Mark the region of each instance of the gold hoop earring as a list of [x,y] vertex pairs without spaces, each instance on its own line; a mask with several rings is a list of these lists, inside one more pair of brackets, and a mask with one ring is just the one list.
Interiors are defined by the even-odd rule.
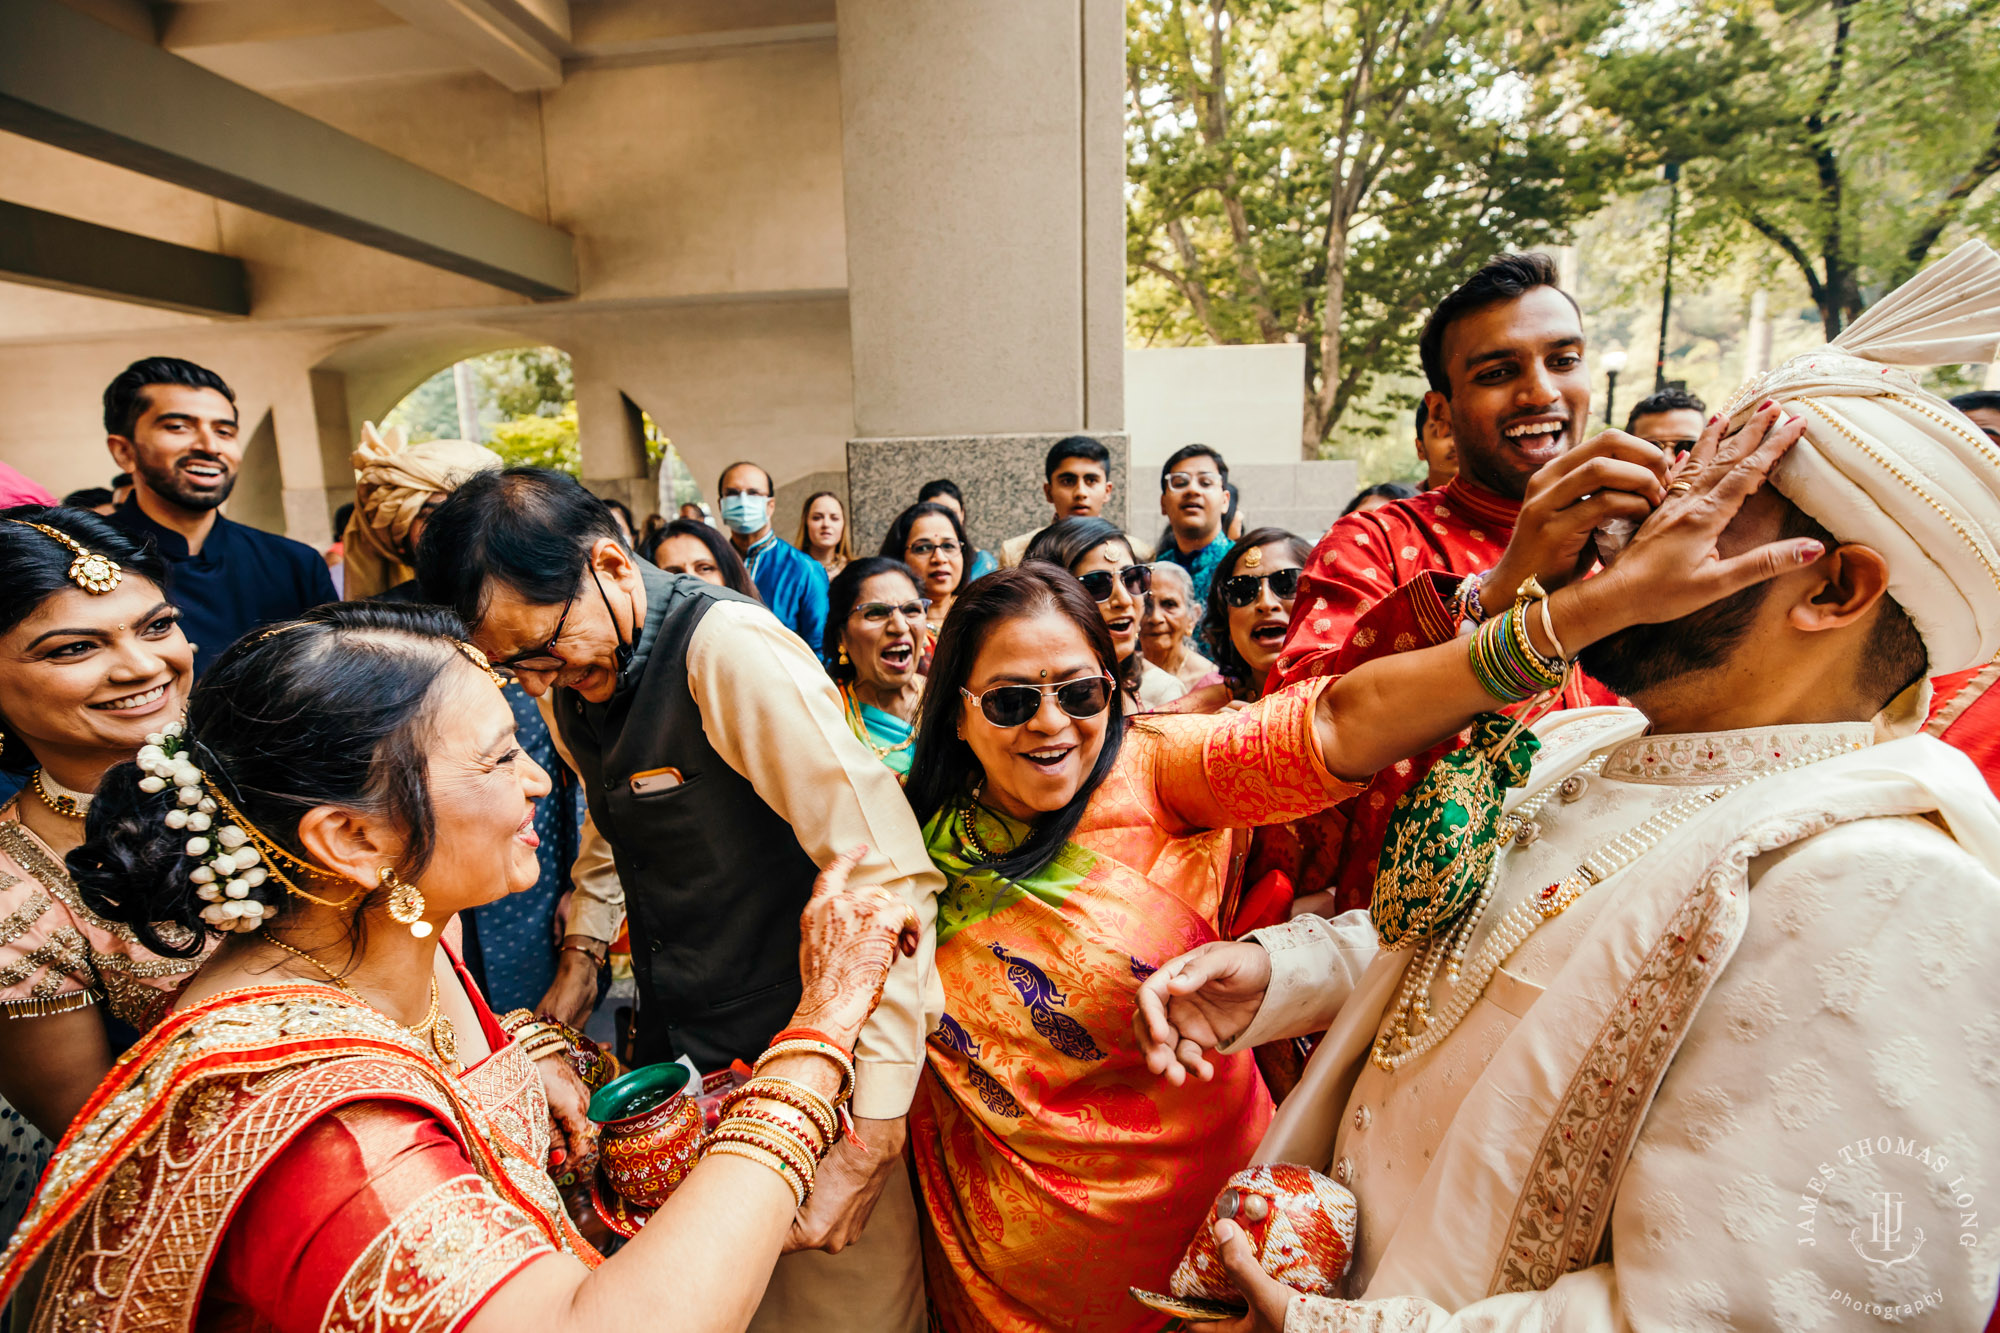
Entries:
[[399,878],[392,866],[383,866],[378,873],[378,883],[389,892],[388,911],[392,920],[407,927],[413,936],[419,939],[428,937],[433,931],[432,924],[422,918],[426,905],[422,893],[415,885]]

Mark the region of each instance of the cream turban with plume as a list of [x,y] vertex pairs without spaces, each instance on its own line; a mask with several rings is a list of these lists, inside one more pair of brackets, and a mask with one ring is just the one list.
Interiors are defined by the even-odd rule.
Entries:
[[1882,554],[1889,566],[1888,594],[1907,612],[1926,646],[1932,676],[1968,668],[2000,656],[2000,449],[1961,413],[1917,384],[1916,368],[1991,361],[2000,347],[2000,254],[1974,240],[1880,300],[1824,349],[1796,357],[1741,387],[1723,410],[1734,430],[1768,399],[1806,422],[1806,434],[1774,471],[1772,485],[1841,542],[1867,545]]
[[343,558],[345,595],[350,601],[376,595],[412,577],[410,533],[431,493],[449,492],[474,473],[502,468],[504,461],[492,450],[468,441],[442,439],[406,446],[403,428],[391,427],[379,433],[372,422],[363,424],[361,442],[350,457],[356,473],[355,508],[344,534]]

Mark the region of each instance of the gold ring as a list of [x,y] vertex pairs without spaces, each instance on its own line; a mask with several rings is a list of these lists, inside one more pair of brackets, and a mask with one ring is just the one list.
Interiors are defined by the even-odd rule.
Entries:
[[1669,496],[1690,493],[1694,487],[1694,483],[1683,480],[1674,483],[1668,487],[1666,492]]

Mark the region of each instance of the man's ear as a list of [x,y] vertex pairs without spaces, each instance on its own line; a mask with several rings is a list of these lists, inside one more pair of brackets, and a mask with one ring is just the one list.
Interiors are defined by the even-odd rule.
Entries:
[[1435,390],[1426,390],[1423,401],[1428,410],[1429,419],[1451,424],[1451,401],[1446,395]]
[[119,470],[136,475],[136,447],[126,436],[110,435],[106,437],[108,450]]
[[1159,505],[1160,511],[1163,516],[1170,516],[1169,501],[1169,492],[1163,490],[1160,497]]
[[1053,491],[1053,479],[1047,479],[1044,484],[1044,494],[1045,500],[1053,507],[1055,503]]
[[1809,571],[1821,580],[1815,590],[1793,603],[1786,614],[1790,625],[1804,633],[1823,632],[1859,623],[1886,594],[1889,571],[1886,559],[1873,548],[1859,544],[1843,544],[1836,546]]
[[634,556],[613,538],[601,537],[593,545],[590,552],[591,563],[594,568],[607,577],[620,580],[629,574],[636,575],[637,567]]

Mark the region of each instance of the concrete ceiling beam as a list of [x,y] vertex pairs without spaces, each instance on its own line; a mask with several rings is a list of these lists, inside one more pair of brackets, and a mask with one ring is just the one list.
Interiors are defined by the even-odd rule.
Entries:
[[563,57],[572,53],[567,39],[570,25],[567,0],[380,0],[382,6],[414,27],[447,41],[497,82],[517,93],[555,89],[563,82]]
[[836,32],[834,0],[684,0],[668,6],[648,0],[592,0],[574,11],[569,69],[613,66],[723,54],[740,49],[832,40]]
[[537,299],[572,297],[578,289],[574,246],[567,234],[72,10],[57,0],[0,0],[0,128]]
[[200,315],[242,317],[250,313],[248,282],[243,263],[232,257],[171,243],[0,200],[0,280]]

